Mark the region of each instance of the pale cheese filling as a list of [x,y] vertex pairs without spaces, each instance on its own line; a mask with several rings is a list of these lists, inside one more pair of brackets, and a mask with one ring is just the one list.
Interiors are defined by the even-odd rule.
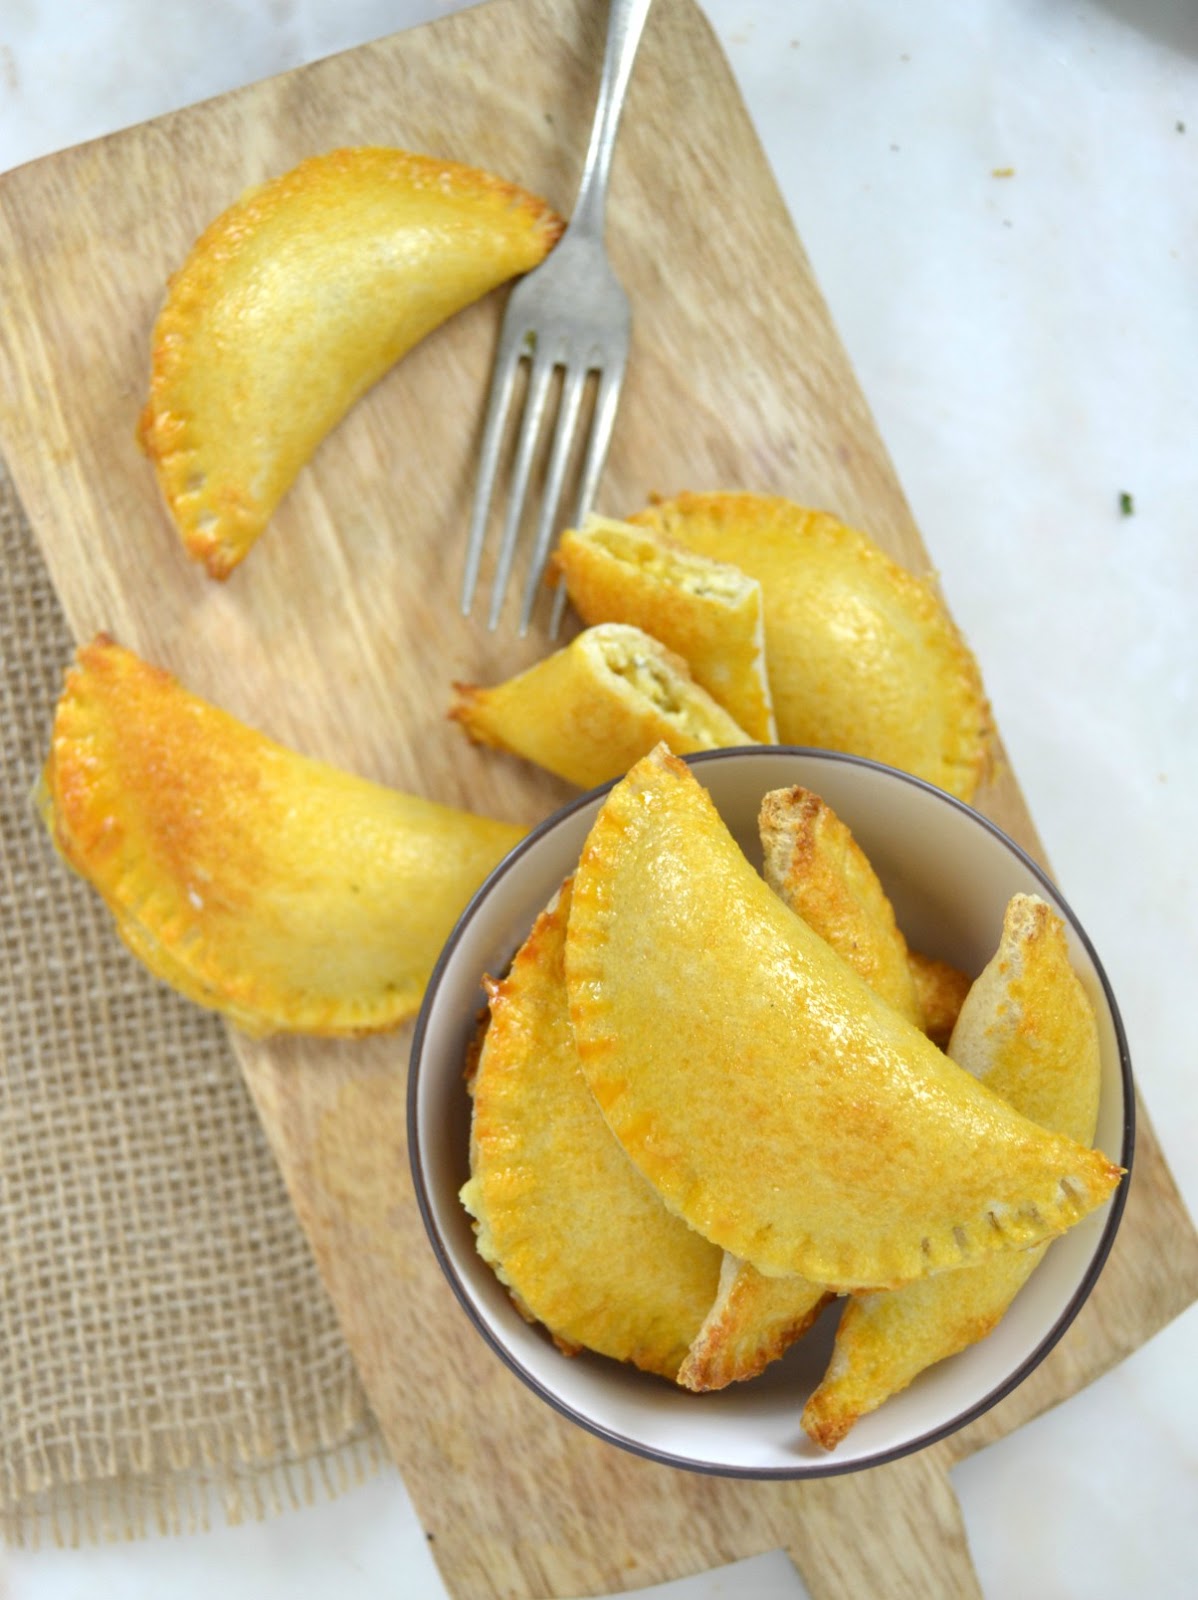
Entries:
[[633,526],[610,519],[592,518],[578,536],[620,561],[638,568],[650,577],[666,582],[697,597],[733,602],[743,598],[751,582],[738,569],[689,552],[664,548],[653,536],[645,534]]

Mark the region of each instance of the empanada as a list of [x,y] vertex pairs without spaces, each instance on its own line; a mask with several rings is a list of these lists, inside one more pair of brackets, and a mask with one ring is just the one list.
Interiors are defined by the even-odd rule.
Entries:
[[753,871],[690,769],[659,746],[608,795],[585,842],[574,885],[566,958],[571,1018],[583,1071],[613,1132],[671,1209],[709,1239],[770,1275],[796,1274],[837,1289],[888,1286],[1057,1235],[1109,1196],[1121,1173],[1105,1156],[1038,1128],[954,1064],[874,993]]
[[761,586],[736,568],[680,548],[650,529],[593,515],[582,529],[563,532],[555,560],[575,608],[587,625],[615,622],[636,625],[685,659],[694,677],[752,738],[769,743],[777,738],[766,675]]
[[915,1026],[923,1028],[923,1016],[911,971],[908,948],[889,900],[873,868],[844,823],[820,797],[800,786],[768,793],[762,802],[759,825],[764,857],[763,870],[766,883],[836,951],[876,993]]
[[554,905],[541,914],[503,981],[488,981],[490,1017],[472,1083],[471,1178],[462,1190],[462,1201],[476,1220],[477,1245],[527,1316],[544,1324],[567,1354],[584,1347],[672,1379],[717,1289],[721,1253],[669,1212],[611,1135],[581,1074],[568,1017],[563,961],[571,889],[568,881]]
[[[915,1025],[928,1030],[916,992],[910,954],[883,886],[847,827],[821,798],[800,786],[769,792],[762,801],[759,819],[765,881],[792,911],[801,916],[878,994]],[[720,1293],[680,1372],[679,1381],[693,1388],[714,1388],[755,1375],[806,1331],[829,1296],[825,1288],[798,1277],[767,1278],[747,1262],[726,1254],[722,1270]]]
[[394,149],[366,146],[319,155],[244,195],[206,230],[172,280],[154,331],[150,396],[139,427],[170,511],[190,555],[203,561],[212,577],[225,578],[241,560],[316,447],[362,394],[417,342],[452,314],[507,279],[540,263],[559,236],[563,223],[543,201],[483,171]]
[[[1087,996],[1070,965],[1063,923],[1038,896],[1016,895],[1006,911],[1000,947],[969,993],[950,1041],[950,1055],[1023,1114],[1052,1131],[1085,1144],[1092,1140],[1097,1118],[1100,1068],[1097,1026]],[[1044,1245],[1000,1256],[890,1292],[853,1296],[844,1308],[827,1374],[804,1408],[803,1426],[812,1438],[831,1450],[859,1419],[909,1384],[922,1370],[978,1341],[993,1329],[1047,1250]]]
[[247,1031],[350,1035],[395,1027],[415,1013],[440,948],[471,893],[524,830],[391,790],[286,749],[187,691],[168,675],[101,635],[79,653],[57,708],[40,803],[61,855],[99,892],[116,918],[119,934],[154,973],[200,1004],[218,1009]]
[[993,730],[977,664],[930,583],[914,577],[891,560],[871,539],[822,512],[807,510],[786,500],[744,493],[686,494],[653,506],[629,519],[690,549],[738,567],[762,583],[767,664],[780,740],[866,756],[918,775],[967,801],[972,798],[988,765]]
[[745,731],[692,679],[685,661],[636,627],[610,623],[585,630],[569,644],[516,677],[494,687],[455,684],[456,699],[450,713],[474,740],[521,755],[579,787],[590,788],[622,774],[660,740],[679,753],[753,743]]
[[745,1381],[759,1375],[769,1363],[781,1357],[812,1325],[826,1303],[833,1297],[826,1287],[796,1276],[766,1277],[749,1263],[725,1251],[722,1260],[717,1294],[678,1371],[678,1384],[695,1391],[718,1390],[734,1382]]

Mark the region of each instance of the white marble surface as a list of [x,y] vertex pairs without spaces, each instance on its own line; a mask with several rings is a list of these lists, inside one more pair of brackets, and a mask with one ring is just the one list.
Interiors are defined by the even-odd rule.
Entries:
[[[1198,520],[1194,500],[1198,437],[1198,11],[1190,0],[840,0],[706,0],[956,611],[979,656],[1014,762],[1065,891],[1092,935],[1119,997],[1143,1094],[1192,1212],[1198,1210],[1198,1096],[1189,1009],[1198,965],[1195,827],[1198,786]],[[1088,1392],[958,1469],[956,1479],[987,1600],[1105,1600],[1140,1595],[1186,1600],[1198,1592],[1198,1311],[1193,1311]],[[153,0],[6,0],[0,7],[0,169],[457,7],[434,0]],[[129,1600],[161,1594],[270,1600],[345,1591],[379,1600],[444,1594],[399,1479],[391,1474],[342,1499],[260,1525],[100,1550],[0,1554],[0,1594],[11,1600]],[[771,1557],[670,1589],[671,1600],[777,1600],[804,1592],[783,1557]]]

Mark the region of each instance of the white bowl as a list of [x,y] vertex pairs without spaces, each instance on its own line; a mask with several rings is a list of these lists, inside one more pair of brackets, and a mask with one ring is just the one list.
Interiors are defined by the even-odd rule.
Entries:
[[[979,1344],[932,1368],[858,1424],[832,1455],[809,1442],[799,1425],[803,1403],[824,1372],[835,1324],[835,1309],[760,1378],[700,1396],[599,1356],[563,1357],[542,1329],[525,1323],[478,1250],[458,1192],[468,1175],[470,1104],[463,1080],[463,1058],[484,999],[481,976],[502,971],[561,882],[573,869],[606,789],[581,797],[539,826],[501,862],[461,916],[430,981],[413,1043],[409,1087],[409,1146],[416,1191],[433,1248],[464,1308],[491,1347],[537,1394],[577,1423],[619,1446],[670,1465],[728,1475],[792,1479],[864,1468],[920,1448],[973,1420],[1021,1382],[1056,1344],[1092,1289],[1115,1236],[1129,1182],[1125,1177],[1111,1201],[1056,1241],[996,1330]],[[1056,908],[1067,925],[1072,960],[1096,1010],[1102,1051],[1102,1089],[1096,1145],[1128,1169],[1132,1161],[1134,1100],[1129,1057],[1113,995],[1088,938],[1045,875],[1009,838],[975,811],[919,780],[869,761],[809,749],[762,747],[705,754],[688,760],[748,857],[760,866],[757,812],[767,790],[799,783],[819,793],[846,822],[881,877],[911,946],[977,974],[996,949],[1006,903],[1015,892],[1036,892]]]

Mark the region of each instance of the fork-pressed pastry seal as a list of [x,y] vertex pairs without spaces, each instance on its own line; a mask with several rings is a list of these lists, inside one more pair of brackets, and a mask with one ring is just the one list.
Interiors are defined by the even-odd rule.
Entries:
[[188,552],[221,579],[241,561],[305,462],[358,398],[416,343],[451,315],[506,280],[537,265],[554,245],[564,224],[545,202],[511,183],[468,166],[385,147],[359,147],[318,155],[243,196],[205,230],[171,283],[153,335],[150,393],[139,431]]
[[649,507],[628,519],[696,552],[736,566],[760,582],[763,596],[766,658],[779,739],[783,742],[842,751],[875,759],[926,779],[962,799],[971,800],[990,765],[994,730],[977,663],[931,583],[904,570],[866,535],[822,511],[809,510],[781,497],[742,493],[687,493]]
[[59,851],[105,900],[127,945],[159,976],[195,1002],[221,1010],[248,1033],[283,1031],[344,1036],[394,1028],[415,1013],[441,946],[470,895],[524,830],[391,789],[291,751],[184,689],[172,676],[101,636],[80,651],[57,708],[41,797],[43,814]]
[[586,840],[575,879],[566,956],[571,1018],[582,1067],[609,1125],[669,1206],[709,1239],[770,1275],[798,1274],[837,1289],[889,1286],[1058,1235],[1109,1196],[1121,1173],[1104,1155],[1039,1128],[961,1070],[882,1000],[766,886],[740,851],[706,792],[684,764],[659,747],[610,792]]

